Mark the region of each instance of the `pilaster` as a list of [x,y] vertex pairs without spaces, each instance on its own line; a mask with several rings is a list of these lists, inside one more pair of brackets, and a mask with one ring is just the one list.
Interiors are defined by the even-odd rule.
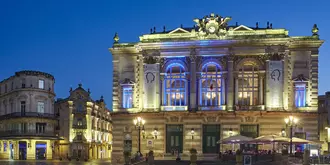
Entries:
[[[228,62],[227,67],[228,65],[227,83],[227,98],[226,96],[227,102],[227,108],[225,108],[229,111],[233,111],[234,99],[234,62],[233,60],[235,59],[231,58],[228,58]],[[232,55],[230,56],[232,57]]]
[[317,50],[312,50],[311,53],[311,58],[309,66],[310,73],[309,78],[310,80],[308,85],[310,90],[309,91],[309,95],[310,97],[309,102],[309,106],[313,107],[317,107],[318,105],[318,81],[319,83],[318,76],[318,65],[319,59],[318,61],[319,51]]
[[270,109],[271,101],[271,96],[269,82],[270,84],[269,79],[270,75],[269,70],[269,62],[270,62],[268,58],[265,63],[265,77],[266,75],[265,82],[265,94],[266,92],[265,97],[265,108],[266,110],[270,110],[271,108]]
[[196,96],[197,96],[196,93],[197,84],[196,77],[196,50],[194,49],[192,49],[190,55],[190,84],[189,82],[190,88],[189,87],[190,93],[190,102],[189,100],[190,106],[189,104],[190,108],[189,109],[193,111],[195,111],[197,107],[196,106],[197,99]]

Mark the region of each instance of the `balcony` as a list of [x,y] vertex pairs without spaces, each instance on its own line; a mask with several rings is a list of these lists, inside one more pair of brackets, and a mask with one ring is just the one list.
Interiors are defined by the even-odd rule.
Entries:
[[12,118],[29,117],[46,118],[51,119],[55,119],[57,118],[56,114],[45,113],[31,112],[16,112],[12,113],[0,116],[0,120],[8,119]]
[[265,106],[263,105],[235,105],[234,109],[238,111],[240,110],[244,111],[245,110],[256,110],[260,111],[261,110],[265,110]]
[[72,126],[73,129],[87,129],[87,125],[85,124],[82,125],[74,124]]
[[0,131],[0,136],[1,138],[12,137],[10,138],[15,137],[15,138],[18,137],[56,137],[56,135],[54,131],[50,131],[38,132],[35,130],[8,130],[6,131]]

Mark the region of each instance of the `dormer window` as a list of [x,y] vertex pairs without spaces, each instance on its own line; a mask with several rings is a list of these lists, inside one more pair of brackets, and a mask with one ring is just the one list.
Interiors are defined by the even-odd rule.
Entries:
[[82,104],[80,103],[76,105],[76,111],[78,112],[82,112],[84,108]]
[[26,86],[26,84],[25,79],[22,79],[22,88],[25,88]]
[[39,90],[40,89],[44,89],[44,80],[39,80],[38,85]]

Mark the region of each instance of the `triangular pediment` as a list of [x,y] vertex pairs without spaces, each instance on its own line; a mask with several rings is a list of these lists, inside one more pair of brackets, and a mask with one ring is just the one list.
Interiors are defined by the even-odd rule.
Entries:
[[293,82],[305,82],[310,80],[307,78],[302,74],[299,75],[291,80],[295,81]]
[[242,25],[239,26],[233,29],[233,31],[251,31],[254,30],[246,26]]
[[169,33],[169,34],[180,33],[188,33],[190,32],[186,30],[181,28],[178,28],[170,32]]
[[119,84],[124,85],[134,85],[135,83],[135,82],[127,78],[126,78]]

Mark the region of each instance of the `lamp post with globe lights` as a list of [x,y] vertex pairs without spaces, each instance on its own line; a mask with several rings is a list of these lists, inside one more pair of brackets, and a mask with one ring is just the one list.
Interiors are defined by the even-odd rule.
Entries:
[[296,127],[298,122],[298,118],[297,118],[293,116],[289,116],[289,117],[284,119],[285,123],[286,123],[286,127],[290,127],[290,155],[292,155],[292,143],[293,131],[293,127]]
[[136,130],[137,128],[138,130],[138,151],[141,155],[141,145],[140,147],[141,141],[140,137],[141,135],[141,130],[144,131],[144,127],[145,121],[143,118],[139,117],[138,117],[133,120]]

